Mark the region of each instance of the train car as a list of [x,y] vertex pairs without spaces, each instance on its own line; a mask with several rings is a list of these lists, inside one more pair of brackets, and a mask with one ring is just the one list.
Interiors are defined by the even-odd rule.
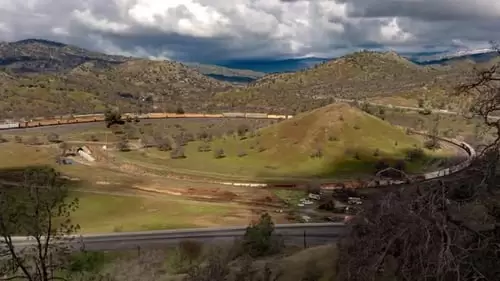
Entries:
[[21,123],[19,122],[14,122],[10,123],[6,123],[0,124],[0,130],[11,129],[15,128],[19,128],[21,127]]
[[269,119],[287,119],[287,116],[286,115],[282,115],[268,114],[267,117]]
[[205,117],[204,114],[194,113],[188,113],[183,115],[186,117],[191,118],[201,118]]
[[245,113],[237,112],[229,112],[225,113],[222,113],[223,116],[227,118],[243,118],[245,117]]
[[169,113],[168,113],[165,114],[166,118],[185,118],[186,116],[186,114]]
[[245,116],[245,118],[249,118],[262,119],[266,119],[268,118],[268,114],[266,113],[246,113]]
[[286,119],[290,119],[294,117],[293,115],[287,115]]
[[154,119],[168,118],[167,117],[168,114],[164,113],[149,113],[149,118]]
[[204,114],[202,115],[206,118],[222,118],[224,117],[223,114]]

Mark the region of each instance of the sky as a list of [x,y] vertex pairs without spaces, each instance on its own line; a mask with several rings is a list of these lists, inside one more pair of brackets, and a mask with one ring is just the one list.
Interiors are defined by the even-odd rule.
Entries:
[[21,0],[0,0],[0,41],[13,41],[31,38],[47,39],[76,45],[93,50],[121,55],[203,62],[213,62],[238,59],[269,58],[334,57],[360,49],[388,49],[406,53],[448,51],[489,47],[489,41],[500,39],[500,0],[494,0]]

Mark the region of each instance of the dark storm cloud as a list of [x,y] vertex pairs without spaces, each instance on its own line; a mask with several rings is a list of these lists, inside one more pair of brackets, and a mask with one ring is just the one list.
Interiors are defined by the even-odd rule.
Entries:
[[324,0],[161,0],[34,0],[26,1],[0,0],[0,40],[16,40],[35,37],[61,41],[100,51],[130,55],[200,61],[214,61],[237,58],[268,57],[331,56],[340,55],[351,50],[374,47],[378,49],[391,48],[407,52],[426,52],[464,47],[474,48],[487,46],[488,41],[500,38],[500,1],[494,0],[346,0],[342,1]]

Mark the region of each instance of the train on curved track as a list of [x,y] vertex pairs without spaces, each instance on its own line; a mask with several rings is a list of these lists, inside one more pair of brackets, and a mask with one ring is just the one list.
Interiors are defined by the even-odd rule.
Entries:
[[[466,143],[455,139],[450,139],[438,137],[440,141],[446,142],[459,147],[465,151],[468,156],[466,160],[454,166],[428,173],[410,176],[410,179],[405,181],[397,180],[379,180],[353,184],[357,186],[379,186],[396,185],[411,182],[418,182],[446,176],[462,170],[468,167],[476,157],[476,153],[473,147]],[[126,113],[122,114],[122,119],[127,120],[154,119],[179,118],[239,118],[283,120],[293,118],[293,115],[281,115],[262,113],[226,112],[228,113],[212,114],[188,113],[183,114],[171,113],[148,113],[144,114]],[[0,130],[10,130],[20,128],[29,128],[45,126],[53,126],[69,124],[75,124],[97,122],[101,122],[105,121],[105,114],[85,114],[83,115],[77,115],[57,116],[49,118],[38,117],[28,121],[4,123],[0,125]],[[322,184],[322,188],[328,189],[332,188],[334,189],[340,187],[336,184]],[[425,132],[412,131],[412,133],[427,136]]]
[[[261,113],[226,112],[228,113],[214,114],[207,114],[187,113],[183,114],[169,113],[150,113],[142,114],[126,113],[122,115],[122,119],[154,119],[177,118],[241,118],[264,119],[273,119],[280,120],[292,118],[292,115],[280,115]],[[49,126],[80,123],[99,122],[105,121],[105,114],[83,114],[85,115],[80,115],[58,116],[49,118],[37,117],[39,118],[34,118],[28,121],[12,122],[0,124],[0,130],[4,129],[27,128],[45,126]]]

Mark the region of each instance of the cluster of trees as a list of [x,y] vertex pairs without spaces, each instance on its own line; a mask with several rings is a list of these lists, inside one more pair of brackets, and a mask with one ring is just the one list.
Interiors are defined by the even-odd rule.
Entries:
[[[151,134],[146,133],[143,129],[135,126],[130,122],[119,125],[112,120],[118,116],[111,114],[108,123],[114,134],[120,136],[117,146],[118,150],[126,152],[130,150],[130,140],[139,140],[144,148],[149,148],[156,147],[159,151],[170,152],[171,159],[179,159],[186,158],[184,147],[189,143],[195,141],[203,141],[197,148],[198,152],[213,152],[214,159],[220,159],[227,156],[223,148],[212,148],[211,143],[215,135],[207,130],[202,130],[196,134],[185,131],[185,129],[179,126],[180,132],[173,135],[166,135],[158,132]],[[227,136],[237,137],[241,140],[257,136],[257,133],[253,132],[248,124],[240,124],[235,130],[229,129],[226,133]],[[237,157],[244,157],[248,153],[243,149],[237,153]],[[264,151],[261,148],[259,152]]]

